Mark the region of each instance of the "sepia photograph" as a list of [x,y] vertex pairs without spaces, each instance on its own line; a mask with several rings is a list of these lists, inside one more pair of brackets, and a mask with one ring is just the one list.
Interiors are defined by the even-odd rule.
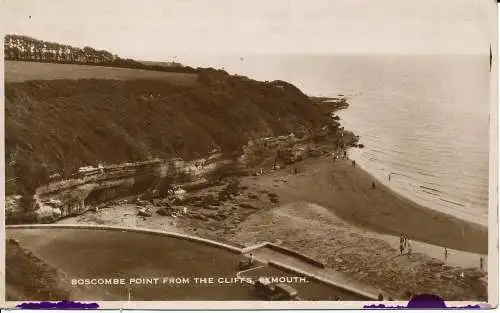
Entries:
[[257,308],[256,303],[273,308],[344,308],[361,308],[367,304],[408,304],[429,301],[438,307],[458,303],[495,307],[498,303],[498,189],[497,4],[489,0],[275,0],[271,1],[171,0],[118,1],[4,0],[2,6],[4,133],[4,269],[1,281],[7,307],[36,302],[92,303],[101,308],[165,308],[175,302],[186,308],[214,308],[212,300],[222,307]]

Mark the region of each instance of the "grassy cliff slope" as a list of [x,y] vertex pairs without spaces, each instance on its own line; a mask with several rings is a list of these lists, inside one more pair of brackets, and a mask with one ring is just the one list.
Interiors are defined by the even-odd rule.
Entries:
[[[138,78],[131,75],[118,78],[113,75],[114,68],[108,68],[110,79],[103,79],[101,66],[98,79],[80,78],[79,71],[65,71],[64,65],[56,64],[52,67],[42,63],[45,73],[37,75],[44,80],[10,81],[7,66],[5,92],[5,127],[7,178],[17,177],[18,185],[37,185],[37,173],[68,175],[78,167],[99,162],[114,163],[147,159],[151,157],[167,157],[178,156],[188,159],[205,155],[215,147],[228,154],[237,151],[249,140],[258,137],[284,134],[315,129],[324,122],[325,115],[321,108],[295,87],[284,82],[259,82],[243,77],[231,76],[224,72],[211,69],[201,70],[195,79],[187,79],[179,82],[155,77],[147,78],[142,71]],[[16,67],[17,78],[23,69],[22,63]],[[25,71],[35,63],[26,63]],[[65,79],[51,80],[51,76]],[[89,69],[83,69],[87,78]]]
[[47,264],[27,250],[20,247],[16,241],[12,240],[6,240],[6,291],[6,301],[36,300],[41,301],[67,300],[70,298],[69,283],[62,273]]

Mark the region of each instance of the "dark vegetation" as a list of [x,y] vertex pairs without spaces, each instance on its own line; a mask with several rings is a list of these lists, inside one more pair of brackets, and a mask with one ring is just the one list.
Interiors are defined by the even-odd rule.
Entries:
[[19,35],[6,35],[4,43],[5,60],[25,61],[55,63],[68,64],[78,64],[127,68],[152,70],[153,71],[168,72],[197,73],[196,69],[184,66],[178,63],[166,64],[168,63],[141,62],[131,59],[125,59],[121,58],[117,55],[105,50],[99,50],[89,47],[80,48],[62,44],[40,40],[31,37]]
[[[26,162],[22,159],[17,160],[13,160],[11,170],[15,176],[13,177],[19,177],[23,179],[19,180],[16,180],[14,185],[15,187],[9,191],[15,191],[22,195],[31,195],[35,193],[37,187],[44,184],[48,182],[49,173],[47,168],[43,163]],[[28,196],[21,198],[19,203],[20,207],[27,209],[31,208],[33,203],[33,198]]]
[[33,300],[44,301],[69,300],[70,295],[67,289],[69,284],[62,274],[55,269],[50,267],[37,257],[30,252],[22,248],[15,240],[10,239],[6,241],[6,274],[5,278],[7,288],[6,301]]
[[[49,174],[58,173],[65,177],[70,176],[78,167],[101,162],[108,164],[144,160],[153,157],[166,157],[179,156],[188,159],[206,155],[217,145],[226,155],[238,151],[253,136],[290,133],[296,126],[312,129],[321,125],[322,114],[305,95],[295,91],[273,90],[273,86],[249,80],[235,78],[223,73],[209,71],[201,76],[201,82],[196,86],[176,86],[160,81],[63,80],[51,81],[32,81],[21,83],[5,83],[5,110],[7,177],[17,177],[17,190],[23,194],[32,194],[37,186],[46,182]],[[216,78],[210,79],[213,72]]]
[[[180,157],[187,160],[205,156],[215,148],[233,160],[241,154],[243,145],[256,137],[283,135],[297,130],[312,131],[323,125],[328,118],[325,112],[326,106],[318,105],[294,86],[282,81],[260,82],[241,76],[231,76],[224,71],[210,68],[198,70],[197,81],[193,84],[174,84],[157,79],[112,80],[108,79],[78,79],[50,80],[51,71],[47,73],[47,80],[9,82],[9,73],[6,72],[5,105],[6,176],[9,181],[9,192],[15,192],[30,197],[38,186],[47,182],[50,175],[57,174],[67,178],[81,166],[146,160],[155,157],[163,158]],[[67,46],[43,42],[26,37],[6,36],[6,56],[19,60],[59,62],[83,62],[98,64],[111,60],[111,56],[105,52],[89,49],[80,50]],[[219,168],[214,175],[242,175],[241,170],[229,164],[224,168]],[[160,183],[166,186],[170,184],[166,181]]]

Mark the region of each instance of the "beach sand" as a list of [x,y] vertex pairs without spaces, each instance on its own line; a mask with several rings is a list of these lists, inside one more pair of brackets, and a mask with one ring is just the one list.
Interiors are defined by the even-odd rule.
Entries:
[[[60,221],[60,223],[91,223],[133,226],[182,232],[245,246],[265,241],[278,243],[324,261],[331,268],[359,282],[373,286],[394,295],[401,295],[408,291],[435,293],[448,300],[487,300],[487,285],[479,269],[479,259],[482,255],[487,269],[487,227],[460,220],[452,216],[425,208],[395,193],[377,181],[376,188],[372,190],[373,177],[359,167],[353,167],[350,161],[342,160],[334,162],[327,156],[307,159],[298,165],[299,173],[293,174],[291,168],[268,172],[264,175],[242,177],[239,184],[246,187],[237,197],[222,204],[218,209],[232,212],[225,219],[202,221],[185,216],[174,218],[155,215],[145,219],[139,218],[133,205],[118,205],[104,209],[97,213],[89,212],[83,215]],[[399,255],[399,235],[403,231],[412,241],[413,251],[411,255]],[[242,215],[237,213],[237,203],[249,203],[258,208]],[[275,193],[280,203],[271,202],[264,196],[254,196]],[[194,196],[217,193],[209,188],[196,192]],[[444,260],[444,247],[448,247],[448,258]],[[199,208],[189,207],[190,212],[203,211]],[[463,271],[466,277],[460,277]]]
[[[257,183],[261,188],[277,193],[282,203],[305,201],[325,207],[329,209],[346,222],[368,229],[385,234],[398,235],[405,232],[411,239],[453,249],[467,251],[476,253],[487,254],[488,244],[488,229],[484,226],[468,222],[455,217],[426,208],[392,191],[358,166],[353,167],[350,161],[344,160],[333,162],[325,157],[306,159],[300,166],[300,171],[298,175],[291,175],[288,170],[268,176],[259,177]],[[276,185],[275,176],[282,176],[282,181]],[[372,182],[376,182],[376,188],[372,190]]]

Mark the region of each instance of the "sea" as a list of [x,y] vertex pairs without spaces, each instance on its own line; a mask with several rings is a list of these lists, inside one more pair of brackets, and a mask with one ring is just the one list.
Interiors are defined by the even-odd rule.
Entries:
[[486,225],[488,221],[489,140],[490,88],[489,55],[255,55],[214,57],[201,66],[218,64],[231,74],[239,74],[260,80],[285,80],[295,85],[308,95],[336,97],[340,95],[345,96],[350,104],[349,108],[339,113],[342,125],[359,135],[364,148],[351,149],[348,154],[362,167],[393,190],[429,208],[451,214],[462,219]]

